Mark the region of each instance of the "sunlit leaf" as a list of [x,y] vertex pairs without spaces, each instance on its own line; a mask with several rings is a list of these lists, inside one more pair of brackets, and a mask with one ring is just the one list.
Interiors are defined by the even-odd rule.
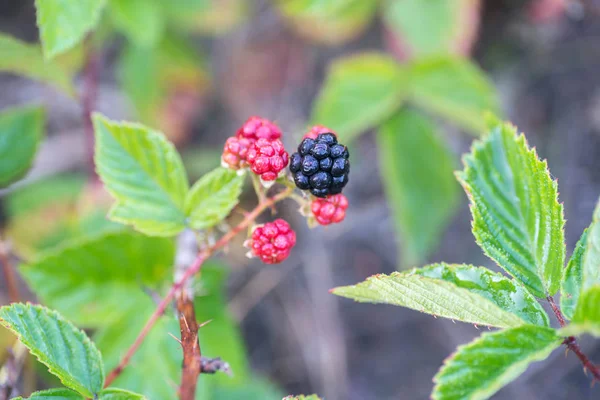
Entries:
[[383,182],[390,207],[395,215],[396,228],[401,233],[402,241],[401,254],[402,266],[412,266],[425,260],[431,251],[435,248],[458,204],[459,187],[454,177],[455,161],[453,155],[439,136],[434,125],[416,112],[409,110],[402,110],[382,125],[377,136]]
[[144,400],[147,398],[142,395],[125,390],[113,388],[109,388],[102,391],[99,395],[99,400]]
[[101,390],[104,382],[104,373],[101,354],[84,332],[78,329],[56,312],[41,306],[33,306],[29,304],[12,303],[14,304],[0,308],[0,323],[15,333],[21,341],[39,361],[46,365],[51,373],[58,377],[64,385],[78,392],[86,397],[91,398]]
[[516,128],[509,124],[496,125],[484,140],[475,143],[470,154],[463,158],[465,169],[457,174],[470,200],[473,219],[473,232],[478,243],[485,253],[524,285],[535,295],[542,298],[556,293],[559,287],[565,255],[563,206],[558,202],[557,183],[550,176],[546,162],[539,159],[534,149],[529,148],[524,135],[517,135]]
[[436,400],[448,400],[452,399],[471,400],[480,400],[487,399],[504,386],[512,381],[525,371],[531,362],[540,361],[546,359],[552,351],[560,346],[562,340],[553,329],[529,325],[523,326],[491,333],[485,333],[467,345],[462,346],[448,359],[434,378],[435,386],[431,397]]
[[24,107],[5,110],[0,113],[0,188],[5,187],[23,177],[29,169],[32,163],[39,144],[42,138],[45,119],[44,109],[38,107]]
[[[64,389],[52,389],[35,392],[25,399],[36,400],[84,400],[85,397],[74,391],[68,389]],[[17,397],[12,400],[24,400],[24,397]]]
[[600,200],[595,208],[592,222],[588,230],[587,239],[585,247],[585,252],[583,256],[582,277],[581,290],[586,290],[596,285],[600,284],[600,204]]
[[564,269],[561,284],[561,295],[560,299],[561,311],[567,319],[572,319],[578,301],[582,286],[583,274],[583,263],[586,246],[588,242],[588,229],[586,229],[577,243],[566,269]]

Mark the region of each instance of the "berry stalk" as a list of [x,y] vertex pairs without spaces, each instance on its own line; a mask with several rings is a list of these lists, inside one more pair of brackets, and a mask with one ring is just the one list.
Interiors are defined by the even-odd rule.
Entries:
[[245,229],[258,218],[262,212],[272,205],[289,197],[292,192],[292,188],[288,188],[274,196],[268,198],[261,202],[236,226],[226,233],[216,242],[211,246],[199,252],[196,258],[179,281],[173,284],[167,294],[159,304],[142,329],[133,343],[130,347],[121,361],[109,374],[106,378],[104,387],[108,387],[123,371],[129,363],[131,359],[148,334],[174,298],[176,293],[185,285],[188,280],[199,272],[204,262],[219,250],[225,246],[239,233]]

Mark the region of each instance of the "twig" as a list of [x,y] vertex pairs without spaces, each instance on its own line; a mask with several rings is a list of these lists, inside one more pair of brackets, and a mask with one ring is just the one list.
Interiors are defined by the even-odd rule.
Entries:
[[[563,343],[567,346],[568,349],[573,351],[577,356],[579,358],[585,369],[590,371],[596,380],[600,381],[600,368],[592,363],[587,356],[582,351],[576,341],[576,337],[570,336],[565,339]],[[553,311],[561,327],[564,327],[566,324],[565,319],[560,309],[557,305],[554,300],[551,296],[547,296],[547,300],[548,300]]]
[[276,195],[268,198],[263,202],[259,203],[240,223],[225,234],[216,242],[212,245],[199,253],[193,263],[187,270],[180,280],[173,284],[166,296],[163,299],[149,319],[117,367],[112,370],[105,380],[105,387],[107,387],[117,378],[128,364],[130,360],[161,315],[163,314],[175,295],[185,284],[187,280],[199,272],[205,260],[212,256],[215,252],[223,247],[230,242],[232,238],[245,229],[267,208],[288,197],[293,189],[289,188]]
[[199,345],[198,334],[199,327],[196,318],[193,300],[184,289],[179,294],[177,300],[177,307],[179,314],[179,318],[181,337],[181,344],[183,351],[183,360],[181,384],[179,390],[179,394],[180,400],[194,400],[198,378],[201,372],[202,365],[200,343]]
[[14,268],[10,258],[9,245],[0,239],[0,260],[5,278],[7,289],[8,289],[9,299],[11,303],[18,302],[20,297],[17,280],[15,275]]
[[95,47],[93,41],[88,38],[88,49],[87,58],[84,70],[83,92],[81,97],[82,102],[84,129],[86,140],[87,157],[89,168],[90,177],[95,179],[96,175],[94,163],[94,132],[93,123],[91,117],[93,110],[94,112],[97,97],[98,81],[100,62],[101,58]]

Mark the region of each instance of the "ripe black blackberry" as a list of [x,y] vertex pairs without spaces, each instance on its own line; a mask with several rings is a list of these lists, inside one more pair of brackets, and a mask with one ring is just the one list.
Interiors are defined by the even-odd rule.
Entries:
[[347,147],[338,143],[336,137],[333,133],[322,133],[317,136],[316,140],[309,138],[304,138],[298,147],[298,151],[291,156],[290,163],[290,170],[293,175],[294,181],[297,187],[302,190],[309,190],[315,196],[324,198],[329,195],[340,193],[349,180],[348,176],[350,167],[349,160],[349,153]]

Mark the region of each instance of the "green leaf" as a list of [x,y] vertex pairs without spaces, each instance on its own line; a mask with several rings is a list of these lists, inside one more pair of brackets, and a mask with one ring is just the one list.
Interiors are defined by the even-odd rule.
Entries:
[[413,273],[429,278],[441,280],[452,283],[458,287],[479,295],[489,300],[500,308],[517,316],[527,323],[543,326],[549,326],[549,319],[543,308],[535,298],[520,284],[486,268],[468,265],[440,263],[421,268],[415,269]]
[[125,390],[113,388],[109,388],[102,391],[99,396],[99,400],[144,400],[147,398],[142,395]]
[[42,138],[45,118],[44,110],[40,107],[24,107],[20,108],[13,108],[0,112],[0,161],[0,188],[5,187],[23,177],[29,169],[33,161],[39,144]]
[[581,290],[586,290],[596,285],[600,284],[600,213],[600,200],[595,209],[592,222],[588,230],[585,252],[583,257]]
[[76,1],[68,0],[36,0],[35,3],[37,11],[37,24],[39,28],[41,41],[45,56],[48,60],[53,57],[68,50],[84,39],[85,35],[90,31],[94,29],[100,18],[101,12],[105,4],[105,0],[80,0]]
[[474,7],[478,9],[477,0],[440,0],[436,1],[406,0],[399,1],[391,0],[383,1],[382,13],[383,21],[391,30],[414,58],[421,58],[428,55],[441,54],[455,51],[460,48],[461,42],[473,25],[472,21],[465,21],[464,14]]
[[55,311],[39,306],[15,303],[10,306],[0,307],[0,323],[17,335],[19,339],[39,361],[46,365],[51,373],[58,377],[64,385],[78,392],[86,397],[91,398],[101,390],[104,382],[104,373],[101,354],[84,332],[78,329]]
[[188,189],[187,177],[180,157],[175,148],[162,134],[139,124],[119,123],[107,119],[98,113],[93,116],[96,139],[95,159],[97,171],[106,188],[117,201],[108,215],[112,220],[131,225],[137,230],[148,235],[157,236],[173,236],[180,232],[185,226],[184,204]]
[[435,385],[432,395],[433,400],[480,400],[489,398],[500,389],[523,373],[532,362],[539,361],[546,359],[552,351],[560,346],[562,340],[553,329],[536,326],[526,325],[492,333],[485,333],[467,345],[462,346],[448,359],[434,378]]
[[165,238],[154,238],[126,232],[104,234],[90,239],[79,240],[59,249],[48,252],[30,264],[21,266],[20,271],[29,285],[45,304],[58,310],[77,324],[88,327],[99,327],[118,322],[131,313],[135,313],[139,306],[149,300],[149,296],[144,292],[143,288],[155,288],[171,276],[175,250],[173,241]]
[[469,60],[447,56],[428,58],[413,63],[408,72],[410,84],[410,100],[424,109],[439,115],[476,134],[485,132],[486,126],[483,115],[485,111],[497,112],[499,108],[498,101],[494,87],[481,70]]
[[408,89],[406,73],[391,57],[378,53],[365,53],[338,60],[331,65],[321,91],[316,100],[311,119],[314,124],[324,125],[336,131],[341,141],[347,142],[386,119],[400,107],[406,97]]
[[238,203],[244,181],[244,176],[238,174],[234,171],[220,167],[210,172],[205,175],[193,185],[186,200],[186,213],[189,217],[189,223],[192,229],[198,230],[210,228],[222,221]]
[[597,284],[580,294],[579,300],[570,324],[560,330],[560,334],[567,336],[575,336],[587,333],[600,338],[600,284]]
[[[475,324],[498,327],[512,327],[524,324],[523,317],[547,324],[542,314],[536,308],[529,296],[523,296],[524,291],[519,289],[508,279],[481,268],[464,265],[433,264],[422,272],[418,269],[389,275],[380,274],[375,275],[356,285],[334,288],[331,293],[361,302],[379,303],[397,305],[437,316]],[[527,305],[527,311],[521,310],[516,316],[517,307]]]
[[59,63],[52,61],[46,61],[43,56],[40,46],[26,43],[5,35],[0,34],[0,62],[0,71],[13,73],[53,85],[70,95],[73,96],[75,92],[71,79],[65,70]]
[[588,229],[586,229],[577,243],[566,269],[563,271],[563,275],[561,283],[561,293],[560,302],[561,310],[567,319],[572,319],[578,300],[582,285],[583,275],[583,263],[585,251],[588,239]]
[[[61,388],[59,389],[52,389],[35,392],[31,394],[32,395],[26,399],[35,400],[84,400],[85,398],[79,394],[75,392],[68,389]],[[17,397],[12,400],[23,400],[23,397]]]
[[112,19],[116,27],[121,31],[133,42],[139,46],[146,47],[150,47],[156,45],[163,33],[164,29],[164,13],[159,2],[155,0],[110,0],[109,7]]
[[360,35],[372,20],[378,4],[378,0],[331,0],[327,1],[315,0],[277,0],[275,4],[281,13],[299,34],[313,41],[332,45],[344,43]]
[[523,135],[517,136],[516,128],[509,124],[497,125],[484,140],[474,144],[471,153],[463,158],[465,169],[457,174],[470,200],[473,219],[473,232],[478,243],[487,255],[523,284],[536,296],[542,298],[555,294],[559,287],[565,255],[563,206],[558,202],[556,181],[552,180],[545,161],[539,159],[534,149],[530,149]]
[[401,249],[402,266],[410,266],[422,262],[437,245],[447,225],[454,214],[458,205],[459,188],[453,174],[455,163],[453,155],[439,136],[434,125],[421,115],[410,110],[402,110],[382,125],[377,137],[380,156],[381,171],[385,171],[382,178],[389,204],[395,216],[396,228],[401,234],[403,245]]

